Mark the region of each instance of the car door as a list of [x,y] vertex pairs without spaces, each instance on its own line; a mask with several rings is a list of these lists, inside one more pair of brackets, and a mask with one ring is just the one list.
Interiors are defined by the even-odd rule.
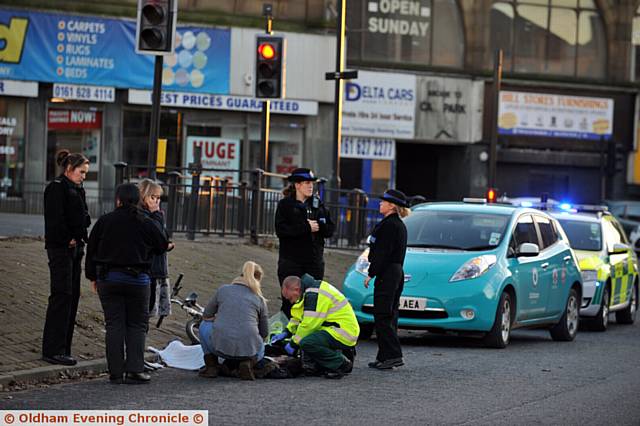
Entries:
[[534,217],[539,230],[543,246],[541,249],[541,271],[539,275],[539,285],[540,299],[545,303],[545,316],[555,316],[564,311],[566,300],[566,278],[565,261],[567,257],[571,257],[570,249],[566,245],[560,244],[557,230],[553,220],[545,216],[539,215],[535,215]]
[[521,321],[532,320],[544,315],[544,306],[540,304],[539,279],[539,275],[541,268],[541,256],[519,256],[517,252],[518,248],[524,243],[532,243],[540,246],[539,236],[533,218],[531,214],[524,214],[519,217],[513,230],[511,242],[513,253],[509,260],[509,265],[513,278],[517,293],[517,313],[516,320]]
[[629,260],[630,255],[628,251],[624,253],[616,254],[611,253],[615,244],[627,244],[626,238],[622,232],[616,228],[612,222],[608,220],[603,220],[603,232],[607,250],[608,250],[611,270],[610,272],[611,282],[611,305],[614,306],[626,302],[630,294],[630,289],[633,283],[629,278]]

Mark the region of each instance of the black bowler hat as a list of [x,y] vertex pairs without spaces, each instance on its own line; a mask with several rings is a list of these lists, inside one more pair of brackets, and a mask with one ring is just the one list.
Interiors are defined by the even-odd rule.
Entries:
[[408,207],[407,199],[404,193],[398,190],[392,189],[388,189],[380,198],[380,199],[397,205],[401,207]]
[[311,170],[307,168],[296,168],[287,179],[288,181],[293,182],[313,181],[314,182],[318,180]]

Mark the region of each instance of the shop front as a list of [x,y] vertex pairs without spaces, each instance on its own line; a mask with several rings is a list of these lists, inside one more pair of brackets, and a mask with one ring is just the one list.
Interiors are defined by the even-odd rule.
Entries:
[[25,179],[25,164],[27,152],[27,100],[38,96],[38,84],[34,82],[0,80],[0,204],[8,210],[20,211],[21,205],[21,198],[25,192],[31,189]]
[[536,196],[546,192],[551,198],[582,203],[597,203],[606,198],[620,198],[624,196],[625,164],[617,164],[617,154],[633,150],[634,120],[634,97],[631,93],[585,89],[563,90],[516,86],[508,86],[501,90],[498,119],[499,143],[497,170],[497,183],[498,193],[513,197]]

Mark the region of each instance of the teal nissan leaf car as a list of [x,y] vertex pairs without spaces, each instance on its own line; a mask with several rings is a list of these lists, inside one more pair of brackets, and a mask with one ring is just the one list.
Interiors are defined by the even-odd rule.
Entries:
[[[505,348],[509,342],[511,330],[522,327],[548,328],[553,340],[572,341],[577,334],[582,286],[581,275],[576,258],[558,221],[542,211],[507,205],[491,204],[478,201],[457,203],[428,203],[413,207],[411,214],[404,219],[408,233],[408,245],[404,266],[404,286],[399,308],[399,328],[435,331],[481,332],[488,347]],[[361,338],[369,338],[373,331],[373,290],[375,283],[367,289],[363,285],[369,266],[367,248],[348,271],[343,284],[343,290],[353,307],[361,327]]]

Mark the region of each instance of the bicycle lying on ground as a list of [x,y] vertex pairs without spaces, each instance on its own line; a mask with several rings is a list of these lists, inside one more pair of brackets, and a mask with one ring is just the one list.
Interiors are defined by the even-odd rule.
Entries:
[[[185,274],[180,273],[174,285],[173,286],[170,299],[172,304],[176,304],[187,313],[190,317],[185,326],[186,333],[192,344],[200,344],[199,331],[199,326],[203,317],[204,308],[196,302],[198,296],[196,292],[192,292],[184,299],[179,296],[179,293],[182,288],[180,285]],[[159,318],[156,328],[160,326],[162,322],[162,318]]]

